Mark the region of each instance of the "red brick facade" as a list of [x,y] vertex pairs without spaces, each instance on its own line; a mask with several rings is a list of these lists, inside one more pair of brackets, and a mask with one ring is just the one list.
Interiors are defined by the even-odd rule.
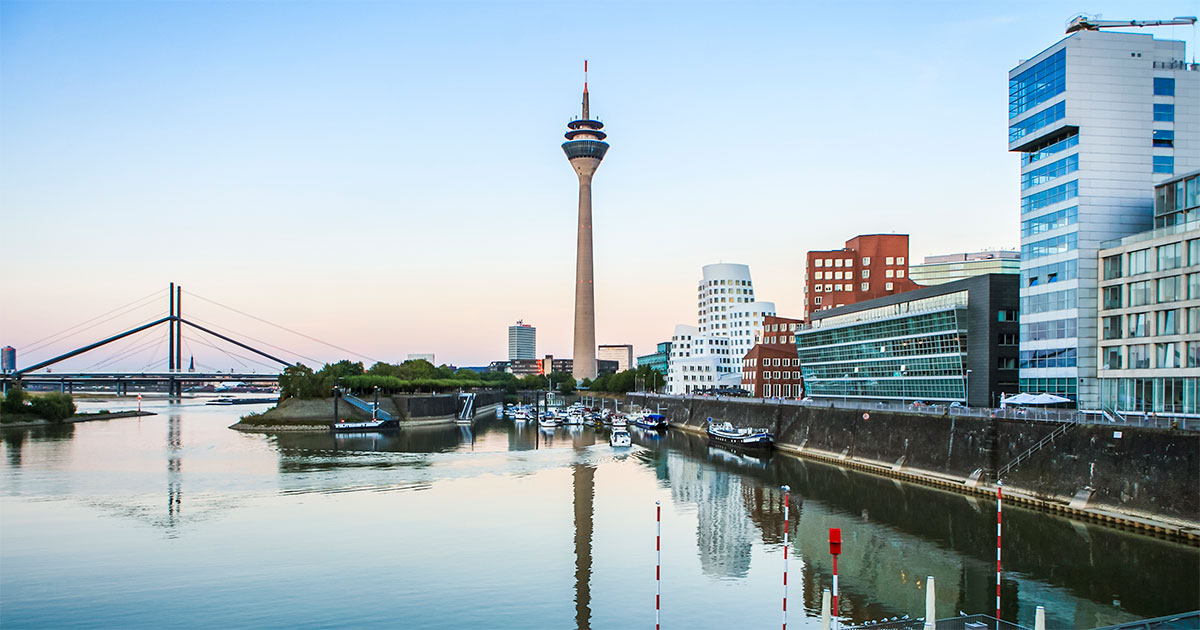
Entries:
[[808,251],[806,258],[804,297],[804,314],[806,318],[813,312],[868,300],[920,288],[908,278],[909,256],[909,236],[905,234],[859,235],[847,241],[842,250]]
[[803,396],[803,381],[801,377],[795,342],[795,331],[803,324],[803,320],[771,316],[766,316],[764,320],[761,342],[757,344],[742,358],[742,388],[750,391],[754,397],[767,397],[799,398]]

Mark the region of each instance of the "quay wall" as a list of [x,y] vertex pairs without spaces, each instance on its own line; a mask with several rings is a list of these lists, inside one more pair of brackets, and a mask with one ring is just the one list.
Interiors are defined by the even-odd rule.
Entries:
[[[698,398],[630,396],[626,398],[635,404],[661,408],[673,426],[703,433],[708,417],[746,427],[763,427],[773,430],[780,449],[849,464],[859,463],[882,472],[908,472],[967,487],[992,486],[995,472],[1057,428],[1057,423],[932,415],[880,410],[870,412],[867,420],[863,410]],[[1102,425],[1078,425],[1034,454],[1004,477],[1005,494],[1023,495],[1044,503],[1114,512],[1133,517],[1165,521],[1200,534],[1200,490],[1200,434],[1162,429],[1120,426],[1115,428]]]

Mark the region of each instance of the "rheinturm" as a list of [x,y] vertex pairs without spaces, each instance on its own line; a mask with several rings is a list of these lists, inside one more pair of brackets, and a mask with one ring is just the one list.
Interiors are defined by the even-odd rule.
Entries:
[[579,188],[573,362],[572,374],[576,380],[596,378],[595,305],[593,279],[592,194],[592,178],[609,148],[601,122],[591,119],[586,75],[588,66],[585,60],[585,78],[582,99],[582,116],[569,123],[562,148],[578,176]]

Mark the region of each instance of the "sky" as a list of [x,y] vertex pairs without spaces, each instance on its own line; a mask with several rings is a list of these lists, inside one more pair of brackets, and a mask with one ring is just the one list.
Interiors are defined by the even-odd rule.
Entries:
[[[184,286],[184,315],[269,344],[308,365],[341,359],[401,361],[410,353],[435,353],[438,364],[479,365],[507,358],[507,327],[519,319],[537,327],[538,353],[571,356],[577,180],[559,146],[568,121],[579,114],[583,59],[588,59],[592,115],[605,121],[611,147],[593,182],[597,343],[632,344],[641,355],[696,318],[695,287],[705,263],[749,264],[759,299],[774,302],[781,316],[801,315],[804,252],[835,248],[860,233],[910,233],[911,257],[1019,246],[1019,162],[1007,149],[1007,71],[1062,38],[1066,21],[1081,11],[1113,19],[1161,19],[1197,13],[1193,2],[526,2],[20,2],[0,0],[0,296],[0,344],[17,347],[20,368],[167,313],[167,283]],[[165,331],[66,361],[54,369],[146,369],[166,363]],[[240,351],[222,351],[189,331],[183,353],[207,367],[269,370]],[[1193,26],[1137,31],[1187,41],[1191,58],[1197,39]]]

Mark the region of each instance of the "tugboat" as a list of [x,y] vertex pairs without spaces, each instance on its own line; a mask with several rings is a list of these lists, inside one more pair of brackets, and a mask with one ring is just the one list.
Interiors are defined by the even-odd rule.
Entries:
[[762,449],[769,450],[773,448],[774,436],[765,429],[758,429],[736,428],[728,421],[715,426],[710,416],[708,420],[707,433],[710,441],[719,445],[753,449]]

